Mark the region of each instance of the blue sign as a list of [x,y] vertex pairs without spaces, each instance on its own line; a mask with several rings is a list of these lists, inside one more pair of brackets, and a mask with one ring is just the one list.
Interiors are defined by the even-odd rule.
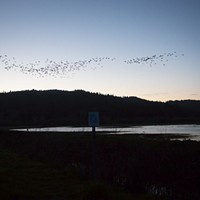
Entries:
[[88,117],[88,122],[90,127],[95,127],[99,126],[99,112],[89,112]]

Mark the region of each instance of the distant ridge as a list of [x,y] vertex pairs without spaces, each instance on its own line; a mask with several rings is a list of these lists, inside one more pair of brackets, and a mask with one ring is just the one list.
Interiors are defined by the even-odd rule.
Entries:
[[73,91],[61,90],[56,89],[42,90],[37,90],[33,89],[31,90],[22,90],[16,91],[4,92],[0,92],[0,95],[5,94],[12,94],[29,93],[42,93],[40,92],[47,93],[79,93],[99,95],[106,96],[110,96],[118,98],[133,98],[135,100],[140,100],[147,101],[149,100],[144,99],[134,96],[118,96],[110,94],[105,94],[98,92],[94,92],[86,91],[81,89],[71,90]]
[[46,90],[42,91],[34,90],[28,90],[24,91],[19,91],[4,93],[0,93],[0,126],[53,126],[76,125],[87,125],[88,111],[97,111],[100,113],[101,125],[125,125],[132,124],[130,125],[139,124],[173,124],[200,123],[200,101],[196,100],[168,101],[167,103],[150,101],[136,97],[119,97],[112,95],[104,95],[104,94],[88,92],[83,90],[66,91],[60,90]]

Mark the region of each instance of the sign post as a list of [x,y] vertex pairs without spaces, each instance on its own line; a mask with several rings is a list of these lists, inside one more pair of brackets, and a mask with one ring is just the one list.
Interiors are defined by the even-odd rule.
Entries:
[[88,122],[90,127],[98,127],[99,125],[99,112],[89,112],[88,117]]
[[97,161],[96,156],[96,132],[95,127],[98,127],[99,125],[99,112],[89,112],[88,115],[88,123],[91,128],[92,126],[92,137],[93,135],[92,140],[92,175],[95,180],[97,176],[96,169],[96,159]]

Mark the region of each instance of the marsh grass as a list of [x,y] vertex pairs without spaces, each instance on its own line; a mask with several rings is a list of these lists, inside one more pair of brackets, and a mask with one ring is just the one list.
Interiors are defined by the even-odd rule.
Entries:
[[58,133],[33,133],[0,131],[0,191],[1,199],[82,199],[92,200],[97,199],[119,199],[154,200],[161,199],[199,199],[200,173],[200,162],[199,158],[200,146],[198,142],[186,141],[170,141],[170,136],[156,135],[158,136],[134,135],[97,135],[96,142],[96,155],[97,177],[94,181],[92,174],[92,138],[90,134]]
[[20,198],[18,199],[25,198],[32,198],[37,197],[41,198],[46,197],[54,197],[54,196],[58,197],[67,190],[68,186],[67,176],[64,173],[57,170],[49,167],[39,162],[32,161],[23,155],[20,155],[12,151],[5,150],[1,150],[0,154],[1,154],[0,164],[1,168],[1,182],[0,186],[1,190],[1,196],[7,197],[9,199]]
[[7,149],[1,149],[0,154],[0,198],[3,199],[56,199],[81,199],[85,200],[100,199],[119,199],[130,200],[131,196],[123,192],[113,188],[103,183],[96,181],[85,181],[78,177],[76,172],[70,169],[56,169],[40,162],[33,161],[23,155],[19,154]]

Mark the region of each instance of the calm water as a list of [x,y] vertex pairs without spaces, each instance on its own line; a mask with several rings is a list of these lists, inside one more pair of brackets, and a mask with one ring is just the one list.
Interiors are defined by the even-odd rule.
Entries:
[[[200,140],[200,125],[153,125],[151,126],[140,126],[120,127],[97,127],[96,129],[97,133],[99,131],[106,131],[110,132],[110,134],[158,134],[187,134],[193,137],[191,139]],[[28,129],[14,129],[17,130],[24,131],[43,132],[91,132],[91,128],[87,127],[46,127],[44,128],[31,128],[27,130]]]

